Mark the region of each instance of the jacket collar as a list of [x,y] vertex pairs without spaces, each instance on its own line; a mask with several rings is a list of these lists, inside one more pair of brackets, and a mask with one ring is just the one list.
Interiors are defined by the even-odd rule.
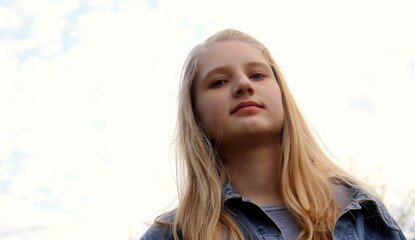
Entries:
[[231,199],[236,199],[238,198],[245,202],[252,202],[251,200],[247,198],[242,196],[236,192],[236,191],[232,186],[230,182],[226,181],[223,185],[222,191],[223,195],[222,197],[223,197],[224,202],[226,202]]
[[[394,229],[399,230],[399,228],[396,223],[388,212],[384,204],[378,199],[374,196],[370,194],[360,186],[354,184],[350,186],[352,193],[352,202],[345,208],[343,212],[346,212],[352,210],[359,210],[363,208],[368,209],[372,215],[375,216],[380,215],[377,213],[380,213],[381,218],[386,225]],[[228,181],[223,184],[223,197],[224,203],[231,199],[236,199],[238,198],[245,202],[252,202],[251,200],[240,195],[236,191]]]
[[233,198],[239,198],[241,197],[234,189],[231,185],[230,182],[226,181],[223,186],[222,193],[223,191],[223,197],[224,201],[226,201]]
[[360,209],[364,208],[370,212],[374,216],[378,216],[380,212],[381,218],[386,225],[396,230],[399,230],[399,228],[388,211],[385,205],[376,197],[369,193],[361,187],[357,185],[352,185],[351,187],[353,195],[353,201],[346,207],[345,212],[354,209]]

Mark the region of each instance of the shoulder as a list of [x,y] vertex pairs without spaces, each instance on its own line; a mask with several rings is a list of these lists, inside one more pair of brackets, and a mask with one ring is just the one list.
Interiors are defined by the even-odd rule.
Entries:
[[391,215],[382,201],[378,197],[371,194],[361,187],[356,185],[351,187],[353,194],[353,202],[348,206],[352,209],[354,208],[361,209],[365,213],[371,217],[375,216],[380,218],[384,222],[386,226],[396,230],[400,230],[397,224]]
[[352,189],[348,186],[344,184],[332,184],[331,187],[336,201],[338,205],[342,210],[346,208],[352,201],[353,199],[353,193]]
[[[347,191],[350,195],[350,200],[347,206],[344,208],[335,225],[334,234],[335,236],[352,235],[359,239],[362,237],[371,237],[374,239],[405,239],[400,228],[388,211],[386,207],[379,198],[371,194],[362,187],[357,185],[346,186]],[[386,238],[382,238],[382,236],[389,236]]]
[[392,217],[389,213],[386,207],[380,199],[376,196],[370,193],[363,187],[357,184],[351,183],[350,184],[344,183],[339,184],[333,184],[332,189],[336,199],[341,209],[345,212],[352,210],[361,210],[365,213],[374,216],[380,216],[387,226],[394,228],[397,228],[395,222]]
[[173,210],[166,213],[165,213],[156,219],[155,221],[140,239],[141,240],[151,240],[162,239],[171,240],[175,239],[173,237],[172,226],[176,213],[176,209]]

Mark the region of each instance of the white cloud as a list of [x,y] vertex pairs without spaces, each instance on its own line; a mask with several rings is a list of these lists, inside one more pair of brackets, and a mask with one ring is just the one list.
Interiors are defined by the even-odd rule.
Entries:
[[30,28],[30,32],[27,33],[29,36],[28,40],[37,47],[39,47],[39,54],[42,56],[50,56],[55,54],[62,50],[62,32],[64,27],[67,23],[67,14],[79,7],[80,0],[75,1],[67,0],[56,2],[58,1],[42,0],[34,2],[29,0],[22,0],[17,2],[16,2],[14,7],[25,16],[25,18],[31,21],[26,22]]
[[21,19],[19,15],[14,11],[4,7],[0,6],[0,30],[16,29],[20,27],[21,25]]
[[108,8],[112,7],[112,4],[114,4],[114,0],[90,0],[88,1],[91,6],[95,8]]
[[[13,178],[10,195],[27,199],[21,203],[35,211],[33,217],[45,214],[42,221],[47,223],[57,218],[63,224],[69,218],[98,220],[110,215],[125,226],[149,221],[156,213],[171,201],[173,188],[170,169],[166,168],[170,158],[168,150],[174,128],[174,120],[166,121],[166,116],[174,117],[175,95],[185,48],[183,44],[190,37],[190,32],[171,20],[155,13],[136,3],[124,3],[118,13],[105,10],[95,10],[80,17],[74,30],[80,39],[79,45],[74,46],[65,53],[52,58],[40,59],[35,55],[30,57],[17,68],[17,58],[11,65],[10,71],[1,74],[11,81],[1,83],[8,86],[7,97],[14,100],[2,99],[6,124],[1,135],[8,147],[2,155],[8,158],[12,149],[20,149],[29,155],[22,160],[21,169]],[[8,62],[16,51],[41,44],[62,41],[58,36],[65,24],[62,15],[69,11],[60,11],[56,16],[46,17],[34,27],[39,37],[30,38],[31,44],[20,42],[7,43],[16,50],[10,52],[3,62]],[[167,186],[166,193],[160,193],[158,199],[143,197],[143,193],[150,195],[159,192],[150,182]],[[47,34],[44,24],[49,19],[58,19],[51,32]],[[57,210],[39,210],[40,205],[55,201]],[[7,220],[21,226],[12,214],[7,214]],[[38,190],[44,188],[51,192],[46,195]],[[100,128],[93,124],[97,121],[104,123]],[[155,166],[152,170],[142,167],[150,165]],[[42,9],[32,13],[38,17]],[[156,204],[143,209],[142,205]]]

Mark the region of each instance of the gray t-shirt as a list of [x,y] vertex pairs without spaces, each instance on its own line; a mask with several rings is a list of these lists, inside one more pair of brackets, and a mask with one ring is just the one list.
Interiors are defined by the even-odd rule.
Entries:
[[271,206],[265,206],[261,207],[277,225],[281,231],[283,236],[284,240],[297,240],[300,233],[302,229],[300,227],[296,222],[293,215],[288,209],[286,205],[273,205]]
[[[289,210],[286,205],[274,205],[270,206],[263,206],[261,207],[277,225],[281,231],[283,236],[284,240],[297,240],[299,235],[302,230],[295,220],[294,216]],[[332,189],[335,196],[337,202],[340,208],[343,209],[351,202],[352,198],[352,193],[350,189],[342,185],[332,185],[333,189]]]

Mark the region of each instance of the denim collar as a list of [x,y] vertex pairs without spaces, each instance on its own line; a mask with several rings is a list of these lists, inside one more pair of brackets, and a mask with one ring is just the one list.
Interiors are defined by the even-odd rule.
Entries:
[[225,182],[223,185],[223,190],[222,188],[223,194],[223,198],[224,202],[226,202],[231,199],[238,199],[238,198],[245,202],[252,202],[251,200],[247,198],[242,196],[236,192],[236,191],[232,186],[230,182]]
[[394,229],[399,231],[399,228],[388,211],[385,205],[376,197],[372,195],[366,191],[361,187],[357,185],[352,185],[351,187],[353,194],[353,201],[346,207],[345,211],[356,209],[356,210],[364,208],[368,210],[375,216],[380,214],[381,218],[385,223],[385,224]]
[[[370,194],[361,187],[357,185],[351,185],[350,187],[352,191],[353,197],[352,202],[344,209],[343,213],[347,212],[351,210],[359,210],[364,208],[370,211],[373,216],[377,216],[379,212],[381,217],[381,218],[385,224],[394,229],[399,230],[399,228],[396,223],[388,212],[386,208],[382,202],[374,196]],[[237,193],[230,183],[228,181],[223,184],[223,197],[224,203],[231,199],[240,199],[245,202],[253,202],[249,199],[244,197]]]
[[237,198],[241,198],[242,196],[238,194],[235,190],[231,185],[230,182],[226,181],[223,185],[223,189],[222,190],[223,194],[223,198],[225,202],[230,199]]

